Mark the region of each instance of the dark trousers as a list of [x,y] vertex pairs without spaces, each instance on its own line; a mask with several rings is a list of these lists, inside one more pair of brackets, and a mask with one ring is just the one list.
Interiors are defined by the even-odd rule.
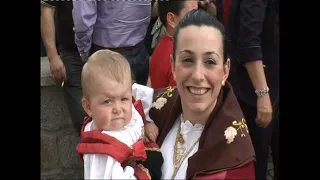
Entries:
[[[149,55],[147,50],[144,44],[144,42],[139,42],[135,47],[129,48],[110,48],[111,51],[114,51],[119,53],[125,57],[128,61],[130,65],[133,78],[134,82],[142,85],[146,85],[147,83],[149,67]],[[97,51],[103,49],[109,49],[104,47],[93,44],[92,48],[90,53],[91,55]]]
[[149,55],[144,43],[140,43],[140,44],[133,48],[132,50],[119,52],[122,55],[127,59],[131,67],[131,70],[134,76],[134,78],[133,78],[135,82],[142,85],[146,85],[147,83],[148,76],[149,70]]
[[257,180],[266,180],[267,178],[268,161],[269,147],[271,146],[273,162],[274,164],[274,180],[278,180],[279,178],[279,120],[279,112],[274,110],[274,117],[272,121],[268,127],[262,128],[257,125],[255,121],[257,112],[257,108],[246,103],[238,99],[239,102],[247,123],[252,141],[255,150],[256,156],[256,161],[255,172]]
[[75,52],[66,52],[64,49],[60,48],[60,57],[64,63],[66,70],[67,81],[65,82],[63,87],[65,100],[74,126],[77,132],[80,134],[81,127],[83,123],[84,118],[86,115],[81,102],[83,96],[82,92],[81,81],[81,74],[84,63],[82,61],[79,55],[79,53]]

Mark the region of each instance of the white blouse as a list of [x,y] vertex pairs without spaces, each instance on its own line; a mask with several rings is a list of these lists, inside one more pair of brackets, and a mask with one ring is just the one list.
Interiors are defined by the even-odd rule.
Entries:
[[[108,155],[96,154],[84,154],[83,158],[84,160],[84,178],[87,179],[137,179],[134,175],[134,169],[130,166],[126,166],[124,169],[119,162],[118,162],[112,157]],[[120,130],[116,131],[101,131],[104,133],[114,137],[129,147],[139,140],[142,136],[144,126],[142,118],[137,110],[136,110],[132,104],[132,118],[129,124],[125,126]],[[136,84],[133,84],[132,88],[133,90],[133,95],[136,100],[141,100],[144,107],[144,111],[147,115],[152,105],[153,89],[148,87]],[[94,119],[85,126],[84,132],[92,130],[92,124]],[[150,121],[149,115],[145,118]]]
[[[174,171],[174,165],[173,161],[174,155],[174,147],[179,126],[180,124],[181,128],[181,134],[183,135],[184,143],[186,151],[190,151],[189,150],[192,146],[199,138],[200,137],[204,127],[204,125],[198,124],[192,125],[192,123],[191,122],[187,120],[183,120],[182,115],[176,120],[172,128],[167,135],[160,149],[164,158],[164,163],[162,167],[162,179],[172,179],[172,178]],[[188,165],[188,158],[190,157],[197,152],[199,144],[199,141],[193,148],[190,153],[183,161],[174,179],[186,179],[186,173]]]

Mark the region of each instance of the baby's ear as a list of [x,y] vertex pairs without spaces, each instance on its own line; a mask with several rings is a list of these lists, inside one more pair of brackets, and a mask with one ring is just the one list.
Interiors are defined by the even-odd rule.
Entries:
[[88,116],[92,117],[92,112],[91,111],[89,102],[86,98],[82,98],[82,106],[87,114]]

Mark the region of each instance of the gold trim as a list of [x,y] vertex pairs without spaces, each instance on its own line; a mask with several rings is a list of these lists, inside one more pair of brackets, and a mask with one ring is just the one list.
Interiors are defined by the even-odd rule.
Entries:
[[237,129],[237,132],[240,128],[241,133],[241,137],[245,137],[247,135],[243,132],[247,132],[248,135],[249,132],[248,127],[246,123],[246,121],[243,117],[240,121],[234,121],[233,120],[232,125],[237,127],[236,131]]
[[146,150],[155,151],[160,152],[160,149],[158,148],[146,148]]
[[174,88],[170,86],[165,90],[167,91],[163,91],[165,92],[159,94],[157,97],[157,98],[162,97],[165,95],[168,97],[171,97],[172,95],[172,93],[175,88]]
[[142,165],[143,164],[138,164],[137,167],[138,167],[144,172],[145,172],[149,179],[151,179],[151,177],[149,173],[149,170]]

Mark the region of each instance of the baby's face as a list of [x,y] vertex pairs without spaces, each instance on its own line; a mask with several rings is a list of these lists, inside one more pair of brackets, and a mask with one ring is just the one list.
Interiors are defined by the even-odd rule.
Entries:
[[130,80],[126,81],[123,83],[119,83],[113,79],[107,78],[105,76],[99,79],[100,84],[95,82],[93,87],[91,87],[90,99],[88,100],[90,109],[91,115],[94,120],[96,125],[98,129],[105,130],[114,131],[119,130],[130,122],[132,115],[132,85]]

